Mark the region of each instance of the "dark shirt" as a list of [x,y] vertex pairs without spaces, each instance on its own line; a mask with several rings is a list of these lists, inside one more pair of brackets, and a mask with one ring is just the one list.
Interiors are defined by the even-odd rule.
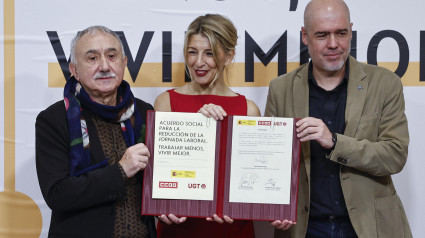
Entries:
[[[340,165],[326,158],[328,151],[315,141],[310,141],[311,163],[311,183],[310,218],[322,219],[330,216],[341,217],[347,217],[348,215],[340,182]],[[345,127],[345,113],[347,93],[348,76],[349,74],[348,61],[346,62],[345,75],[341,82],[334,90],[327,91],[319,86],[314,78],[312,71],[313,64],[310,63],[308,72],[309,88],[309,116],[321,119],[328,127],[331,133],[336,133],[343,134]]]

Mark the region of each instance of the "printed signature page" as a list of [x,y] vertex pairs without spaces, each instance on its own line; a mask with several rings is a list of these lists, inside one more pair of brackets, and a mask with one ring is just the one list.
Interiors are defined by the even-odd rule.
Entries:
[[248,203],[285,204],[290,204],[291,165],[292,161],[293,127],[294,119],[292,118],[234,116],[233,126],[230,181],[229,202]]

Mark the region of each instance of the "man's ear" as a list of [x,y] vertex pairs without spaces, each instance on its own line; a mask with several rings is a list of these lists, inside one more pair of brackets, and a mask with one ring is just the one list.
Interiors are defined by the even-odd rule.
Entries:
[[124,56],[124,67],[128,66],[127,65],[127,63],[128,59],[127,56]]
[[69,64],[69,69],[72,75],[78,80],[78,74],[76,68],[76,66],[72,63]]
[[307,33],[305,27],[303,27],[301,28],[302,34],[302,41],[304,44],[304,45],[308,46],[308,41],[307,36],[308,38]]

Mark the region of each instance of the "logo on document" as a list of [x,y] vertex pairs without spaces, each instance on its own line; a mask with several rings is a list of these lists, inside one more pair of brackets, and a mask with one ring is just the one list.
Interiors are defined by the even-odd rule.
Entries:
[[271,121],[258,121],[258,125],[271,126]]
[[159,188],[177,188],[178,186],[178,182],[161,182],[160,180],[159,184]]
[[190,183],[192,184],[188,184],[188,188],[197,189],[201,188],[204,189],[206,188],[206,184],[198,184]]
[[238,120],[237,123],[238,125],[247,126],[255,126],[257,121],[255,120]]

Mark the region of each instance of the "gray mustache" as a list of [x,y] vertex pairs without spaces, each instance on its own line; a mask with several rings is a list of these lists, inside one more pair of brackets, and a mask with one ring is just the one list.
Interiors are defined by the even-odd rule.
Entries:
[[111,72],[98,72],[94,77],[95,79],[102,78],[116,77],[116,74]]

